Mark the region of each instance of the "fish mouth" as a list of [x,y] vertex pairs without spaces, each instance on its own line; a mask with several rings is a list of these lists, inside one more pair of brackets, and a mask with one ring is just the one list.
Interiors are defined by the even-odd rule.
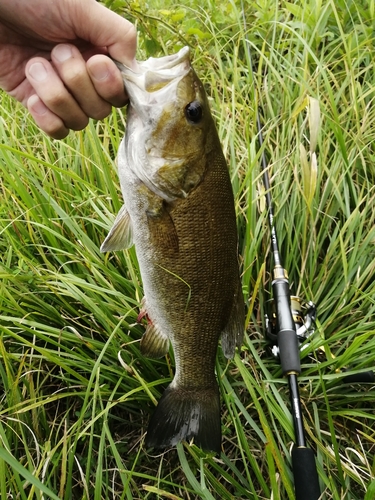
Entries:
[[132,106],[140,111],[139,107],[164,102],[163,96],[167,100],[168,95],[171,90],[171,85],[175,86],[189,72],[191,68],[189,47],[185,46],[178,53],[158,58],[150,58],[142,62],[138,62],[134,68],[129,67],[117,62],[116,63],[122,74],[124,84]]
[[178,53],[158,58],[150,58],[132,67],[117,64],[121,71],[126,91],[129,97],[125,142],[129,167],[138,178],[153,192],[168,202],[187,196],[183,186],[178,186],[173,180],[173,171],[181,171],[186,163],[186,151],[180,154],[171,150],[167,143],[177,117],[184,116],[180,101],[186,102],[183,97],[192,84],[180,85],[193,70],[191,65],[189,47],[183,47]]

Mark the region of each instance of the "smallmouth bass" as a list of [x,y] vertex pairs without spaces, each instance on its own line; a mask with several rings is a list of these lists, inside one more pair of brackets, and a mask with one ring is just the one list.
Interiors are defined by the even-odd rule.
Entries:
[[219,337],[226,358],[233,357],[236,347],[241,345],[244,328],[244,305],[238,264],[236,218],[230,177],[204,89],[190,63],[189,48],[185,47],[176,54],[160,58],[151,58],[132,69],[119,64],[130,101],[128,106],[126,132],[118,153],[118,168],[124,204],[101,248],[103,252],[120,250],[135,244],[144,290],[144,298],[141,316],[147,316],[148,325],[139,346],[143,355],[158,358],[167,354],[171,342],[175,358],[175,376],[162,396],[150,421],[146,438],[146,447],[165,448],[181,441],[194,439],[194,443],[206,450],[221,452],[220,397],[215,375],[215,361]]

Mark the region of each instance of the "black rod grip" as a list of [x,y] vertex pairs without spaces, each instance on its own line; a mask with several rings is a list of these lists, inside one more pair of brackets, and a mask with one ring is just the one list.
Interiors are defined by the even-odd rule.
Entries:
[[296,333],[296,329],[291,310],[289,284],[287,279],[283,277],[273,280],[273,291],[276,317],[277,337],[281,367],[284,375],[291,373],[299,374],[301,370],[300,360],[299,343]]
[[300,374],[301,370],[300,361],[299,348],[297,336],[295,330],[283,330],[278,332],[278,338],[279,354],[283,375],[288,375],[291,373]]
[[362,372],[355,374],[349,375],[343,378],[343,382],[347,384],[362,383],[374,383],[375,381],[375,376],[373,371],[365,371],[367,372]]
[[292,459],[293,471],[295,486],[296,500],[318,500],[321,494],[320,489],[318,476],[315,461],[315,457],[313,452],[311,449],[302,447],[299,448],[295,446],[292,451]]

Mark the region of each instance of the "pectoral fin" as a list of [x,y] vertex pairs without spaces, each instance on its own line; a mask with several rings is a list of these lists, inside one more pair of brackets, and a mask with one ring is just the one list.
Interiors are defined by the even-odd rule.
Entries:
[[125,205],[123,205],[119,212],[109,233],[102,245],[101,244],[100,250],[101,252],[116,251],[131,247],[133,243],[132,231],[132,227],[130,217]]
[[226,358],[233,358],[234,356],[236,347],[240,347],[242,343],[244,333],[245,315],[243,294],[240,279],[238,283],[237,291],[234,297],[232,308],[228,321],[222,332],[221,343],[223,352]]
[[160,251],[165,252],[170,255],[179,252],[179,244],[177,232],[172,218],[169,212],[167,203],[159,197],[156,204],[155,199],[153,205],[150,204],[149,209],[147,212],[148,225],[152,242]]

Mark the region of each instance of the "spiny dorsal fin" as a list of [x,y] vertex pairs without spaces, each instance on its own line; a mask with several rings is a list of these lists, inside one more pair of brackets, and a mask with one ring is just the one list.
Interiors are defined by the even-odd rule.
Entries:
[[125,205],[123,205],[119,212],[109,233],[102,245],[101,244],[100,250],[101,252],[116,251],[131,247],[133,243],[132,231],[132,227],[130,217]]

